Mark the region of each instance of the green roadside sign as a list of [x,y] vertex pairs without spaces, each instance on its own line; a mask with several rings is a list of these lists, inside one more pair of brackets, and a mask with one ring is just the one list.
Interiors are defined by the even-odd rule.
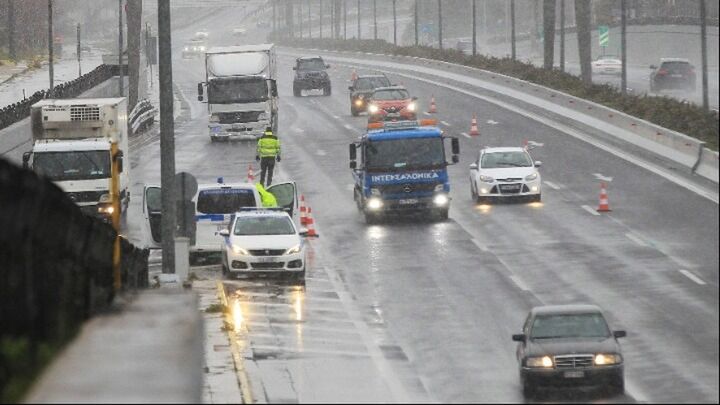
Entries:
[[605,47],[609,46],[609,26],[603,25],[599,26],[598,25],[598,29],[599,45],[601,47]]

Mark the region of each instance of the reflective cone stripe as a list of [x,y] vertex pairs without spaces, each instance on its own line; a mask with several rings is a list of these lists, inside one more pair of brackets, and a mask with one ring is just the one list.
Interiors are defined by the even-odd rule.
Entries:
[[316,232],[314,228],[314,221],[312,215],[312,211],[310,207],[308,207],[307,229],[308,230],[307,235],[309,237],[317,237],[319,236]]
[[250,183],[254,183],[255,181],[254,172],[252,163],[250,163],[248,168],[247,177],[247,181]]
[[436,113],[436,105],[434,97],[434,95],[431,95],[431,99],[430,108],[428,112],[429,113]]
[[307,208],[305,204],[305,200],[304,195],[301,195],[300,206],[300,224],[303,225],[307,225],[308,218],[307,215]]
[[599,206],[597,210],[599,212],[610,212],[611,210],[609,207],[608,197],[607,194],[605,182],[601,183],[601,188]]
[[479,136],[480,134],[477,124],[477,121],[476,114],[473,114],[472,121],[471,119],[471,124],[470,135],[475,136]]

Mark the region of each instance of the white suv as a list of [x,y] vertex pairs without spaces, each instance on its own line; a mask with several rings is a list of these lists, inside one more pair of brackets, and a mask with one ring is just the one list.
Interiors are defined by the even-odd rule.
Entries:
[[230,222],[228,229],[223,229],[219,233],[224,239],[222,246],[222,259],[223,275],[228,276],[236,275],[273,274],[280,274],[287,275],[298,281],[304,281],[306,265],[306,252],[303,237],[307,235],[307,231],[302,228],[299,232],[289,214],[281,210],[267,210],[261,209],[243,211],[236,213]]
[[481,149],[475,162],[470,165],[470,178],[472,198],[479,203],[492,197],[501,198],[512,198],[525,197],[538,203],[541,199],[541,178],[538,168],[542,163],[538,161],[534,162],[529,154],[523,147],[495,147]]

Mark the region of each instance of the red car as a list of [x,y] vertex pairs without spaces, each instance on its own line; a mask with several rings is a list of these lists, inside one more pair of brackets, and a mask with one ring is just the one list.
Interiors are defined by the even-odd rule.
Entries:
[[416,101],[418,97],[411,97],[406,89],[402,86],[393,86],[389,87],[383,87],[375,89],[369,98],[367,110],[368,112],[368,123],[388,121],[392,121],[417,120],[416,112],[418,108]]

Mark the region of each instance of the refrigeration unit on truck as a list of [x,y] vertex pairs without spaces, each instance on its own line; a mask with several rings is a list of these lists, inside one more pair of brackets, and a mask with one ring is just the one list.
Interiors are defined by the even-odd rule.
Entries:
[[208,128],[211,141],[222,140],[255,140],[262,135],[267,126],[277,133],[278,119],[278,98],[276,81],[277,73],[277,66],[275,49],[273,44],[220,47],[212,48],[205,53],[206,81],[198,84],[198,100],[203,102],[205,89],[208,112]]
[[127,110],[127,102],[125,98],[99,98],[95,99],[48,99],[39,101],[31,107],[31,123],[33,142],[32,150],[23,154],[23,165],[52,180],[87,214],[97,216],[109,221],[113,210],[110,192],[111,182],[111,143],[116,142],[118,147],[119,169],[119,187],[121,207],[126,206],[129,199],[129,177],[128,170],[123,170],[122,159],[128,157]]
[[[458,162],[459,142],[457,138],[444,136],[433,120],[376,123],[358,142],[350,144],[350,167],[353,171],[354,187],[354,199],[359,209],[364,215],[367,223],[374,223],[390,215],[413,212],[420,212],[443,220],[448,218],[450,202],[450,185],[447,166]],[[446,160],[446,139],[451,139],[451,163]]]

